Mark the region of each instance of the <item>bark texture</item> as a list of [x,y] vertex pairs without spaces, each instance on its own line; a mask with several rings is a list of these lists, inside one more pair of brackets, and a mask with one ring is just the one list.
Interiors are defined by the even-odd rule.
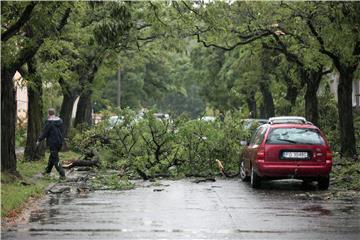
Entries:
[[341,155],[347,157],[353,157],[357,154],[356,149],[356,144],[354,128],[353,119],[352,94],[353,73],[352,69],[343,68],[340,72],[338,90],[338,108],[340,131]]
[[250,91],[247,95],[247,96],[246,100],[249,111],[249,118],[256,118],[257,116],[257,107],[256,103],[255,94],[257,92],[253,91]]
[[63,99],[60,111],[60,117],[63,121],[64,125],[64,137],[67,138],[69,131],[71,127],[72,115],[73,107],[76,100],[79,95],[79,89],[76,87],[72,87],[67,84],[62,78],[59,78],[59,83],[62,89]]
[[101,58],[93,57],[95,58],[90,59],[89,63],[89,67],[88,71],[84,74],[82,76],[80,80],[81,90],[79,102],[78,102],[76,115],[74,125],[75,128],[84,123],[91,127],[92,123],[92,101],[91,99],[93,91],[92,86],[95,76],[98,70],[98,67],[101,63]]
[[263,112],[264,116],[261,117],[266,118],[274,117],[275,115],[275,110],[273,98],[271,91],[270,85],[268,80],[266,79],[262,80],[261,80],[259,84],[260,92],[262,93],[263,101]]
[[16,164],[15,145],[15,141],[16,115],[17,108],[16,101],[16,92],[13,79],[16,70],[2,66],[1,73],[1,171],[16,172]]
[[306,85],[305,100],[305,115],[306,119],[314,124],[314,125],[319,126],[319,112],[318,99],[317,94],[323,74],[323,69],[322,66],[319,70],[315,71],[307,71],[304,75],[304,79],[303,79]]
[[41,77],[37,74],[36,67],[34,60],[28,61],[28,73],[32,80],[28,87],[28,118],[27,137],[25,150],[24,155],[25,159],[29,161],[40,160],[45,154],[45,147],[43,143],[38,147],[36,147],[36,142],[41,133],[42,129],[43,106],[42,95],[42,81]]

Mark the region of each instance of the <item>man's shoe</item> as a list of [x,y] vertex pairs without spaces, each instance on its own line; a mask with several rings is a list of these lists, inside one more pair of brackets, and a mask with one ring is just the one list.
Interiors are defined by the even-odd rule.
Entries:
[[59,179],[59,181],[65,181],[66,180],[66,176],[60,176]]

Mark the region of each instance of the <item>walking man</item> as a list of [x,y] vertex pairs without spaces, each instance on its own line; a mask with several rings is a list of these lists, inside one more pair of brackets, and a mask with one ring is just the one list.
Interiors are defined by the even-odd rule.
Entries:
[[63,142],[63,121],[59,117],[55,116],[55,108],[48,108],[48,118],[45,123],[44,129],[42,134],[39,138],[36,144],[39,145],[41,141],[42,141],[46,138],[47,145],[50,149],[50,154],[47,167],[46,168],[45,173],[49,175],[54,165],[60,175],[60,179],[65,179],[65,172],[60,163],[59,157],[58,153],[62,146]]

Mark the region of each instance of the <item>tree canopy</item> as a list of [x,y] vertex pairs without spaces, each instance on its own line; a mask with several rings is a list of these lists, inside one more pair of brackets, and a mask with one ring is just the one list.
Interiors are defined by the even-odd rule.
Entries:
[[[330,125],[338,131],[341,155],[352,156],[357,155],[352,100],[353,83],[359,76],[360,48],[360,4],[356,2],[296,2],[192,1],[104,2],[32,2],[5,2],[1,4],[2,80],[2,114],[2,134],[2,161],[4,170],[16,170],[15,143],[16,101],[12,78],[18,70],[27,81],[27,87],[31,94],[30,105],[35,124],[28,127],[28,145],[33,147],[44,116],[44,110],[51,105],[57,108],[66,125],[66,137],[70,128],[93,124],[92,114],[114,107],[139,109],[156,107],[161,111],[177,116],[184,114],[197,118],[207,114],[225,114],[239,110],[244,118],[266,118],[276,115],[302,115],[322,128],[330,129],[324,119],[329,117],[321,104],[323,99],[337,100],[337,118]],[[338,79],[337,91],[334,97],[328,90],[330,80],[334,78]],[[76,117],[72,126],[71,112],[77,97],[79,99]]]

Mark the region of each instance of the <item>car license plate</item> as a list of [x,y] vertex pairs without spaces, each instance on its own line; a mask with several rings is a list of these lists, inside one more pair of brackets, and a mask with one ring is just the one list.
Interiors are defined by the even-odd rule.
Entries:
[[283,158],[290,159],[305,159],[309,157],[308,152],[283,152]]

